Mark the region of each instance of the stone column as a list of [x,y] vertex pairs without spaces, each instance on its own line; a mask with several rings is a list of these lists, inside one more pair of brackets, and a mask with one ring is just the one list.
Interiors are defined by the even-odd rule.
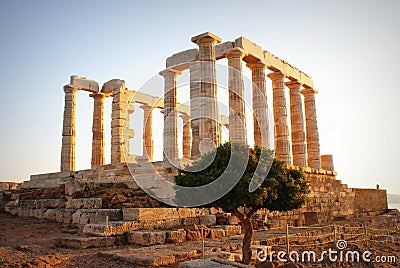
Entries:
[[254,134],[254,144],[269,149],[270,147],[269,125],[268,114],[268,108],[266,92],[265,63],[260,62],[254,63],[248,63],[247,66],[251,69],[252,73],[252,99]]
[[187,159],[190,159],[191,157],[191,148],[192,140],[190,122],[190,116],[184,113],[180,115],[183,120],[183,138],[182,145],[183,157]]
[[104,122],[104,101],[107,96],[103,93],[94,93],[89,95],[94,99],[94,106],[93,117],[92,130],[93,134],[92,141],[92,152],[91,167],[92,169],[96,168],[105,164],[104,148],[105,146]]
[[290,153],[289,135],[288,131],[287,114],[286,102],[285,93],[285,88],[284,81],[285,75],[278,71],[267,75],[272,80],[273,98],[274,127],[275,133],[275,157],[287,163],[287,164],[291,164]]
[[321,168],[325,170],[332,171],[334,171],[333,156],[331,155],[321,155]]
[[[211,33],[208,32],[194,37],[190,40],[199,46],[199,50],[200,84],[200,97],[203,98],[200,108],[199,137],[203,149],[202,150],[204,154],[209,151],[214,147],[213,143],[218,147],[220,143],[220,139],[217,128],[218,122],[217,91],[215,64],[215,44],[220,43],[221,42],[221,38]],[[198,157],[195,154],[194,157]]]
[[65,104],[64,111],[62,139],[61,160],[61,171],[75,171],[75,143],[76,131],[75,127],[76,123],[76,92],[79,90],[68,85],[64,86],[65,96]]
[[153,112],[153,107],[150,106],[146,104],[144,104],[139,107],[142,108],[144,112],[143,131],[143,156],[148,158],[148,161],[151,162],[153,161],[153,134],[152,136],[153,130],[152,124]]
[[167,69],[159,73],[164,77],[164,132],[163,136],[164,142],[164,151],[163,158],[165,163],[169,163],[168,159],[172,161],[178,158],[177,127],[177,113],[176,109],[177,105],[177,91],[176,78],[181,72],[173,69]]
[[190,122],[192,134],[191,155],[192,159],[197,159],[200,155],[199,144],[200,146],[200,121],[201,123],[200,116],[200,91],[201,87],[200,78],[200,62],[196,61],[190,63],[189,67],[190,79],[190,110],[191,122]]
[[112,110],[111,133],[111,163],[114,164],[126,162],[125,154],[126,155],[130,153],[126,151],[126,147],[124,135],[124,132],[126,128],[127,120],[127,112],[129,97],[127,90],[125,86],[125,82],[121,80],[119,81],[115,80],[115,86],[112,90],[113,101],[112,102]]
[[293,165],[301,167],[307,167],[306,156],[306,151],[305,136],[304,127],[303,112],[302,101],[300,91],[301,84],[297,81],[292,81],[284,84],[289,88],[290,92],[290,107],[291,129],[292,145]]
[[224,55],[228,60],[228,67],[229,77],[228,81],[229,93],[229,105],[230,109],[229,113],[229,123],[230,127],[229,136],[230,141],[242,143],[247,144],[246,122],[245,113],[244,88],[243,76],[242,71],[242,60],[245,55],[244,51],[239,48],[233,48],[224,53]]
[[315,96],[316,90],[312,88],[306,88],[300,92],[304,95],[304,99],[305,110],[306,128],[307,153],[308,157],[308,166],[315,169],[320,169],[320,151],[319,136],[317,122],[317,118],[315,102]]

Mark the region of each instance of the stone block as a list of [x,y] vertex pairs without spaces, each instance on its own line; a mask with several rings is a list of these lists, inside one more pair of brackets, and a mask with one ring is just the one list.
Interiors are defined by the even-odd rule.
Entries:
[[215,46],[215,55],[216,59],[220,59],[224,57],[223,56],[224,52],[234,47],[234,42],[228,41],[227,42],[221,43]]
[[262,61],[263,63],[264,59],[264,53],[262,48],[249,40],[243,37],[240,37],[235,40],[235,47],[243,48],[241,49],[245,50],[245,52],[253,57]]
[[206,209],[186,208],[178,208],[180,209],[174,208],[123,208],[123,220],[132,220],[144,222],[149,221],[153,221],[171,219],[180,219],[192,217],[198,217],[206,214]]
[[115,237],[64,237],[59,240],[61,241],[60,242],[61,246],[69,248],[80,249],[92,248],[101,247],[111,246],[115,245],[115,241],[116,241]]
[[88,91],[93,92],[98,92],[99,90],[99,86],[98,82],[89,79],[84,77],[81,77],[73,75],[70,80],[70,84],[72,87],[77,88]]
[[199,241],[201,238],[201,234],[199,230],[186,230],[186,240],[191,241]]
[[65,207],[65,201],[62,199],[42,199],[38,200],[34,200],[36,201],[35,204],[36,209],[45,208],[61,208]]
[[65,184],[65,194],[69,196],[72,196],[75,192],[79,192],[84,190],[85,189],[85,185],[84,183],[80,183],[76,181],[72,181]]
[[72,221],[72,215],[74,211],[75,210],[65,209],[63,213],[63,218],[62,223],[70,224]]
[[166,67],[168,68],[174,66],[185,64],[186,64],[195,60],[198,56],[198,49],[188,49],[190,50],[183,51],[175,54],[171,56],[166,59]]
[[211,215],[207,215],[199,216],[199,223],[200,225],[211,226],[216,225],[217,219],[216,215],[210,214]]
[[102,199],[100,198],[80,198],[78,199],[72,199],[68,201],[67,200],[66,208],[71,209],[82,209],[80,208],[87,209],[102,208]]
[[236,216],[230,216],[229,218],[228,216],[227,223],[227,224],[232,225],[238,225],[240,221],[239,220]]
[[240,235],[241,233],[241,226],[239,225],[225,225],[220,227],[222,227],[222,228],[225,232],[225,236],[229,236]]
[[166,232],[164,231],[134,231],[127,234],[127,240],[129,244],[135,244],[145,246],[158,245],[165,244],[166,240]]
[[53,221],[55,222],[57,217],[57,213],[58,209],[47,209],[43,214],[43,219],[50,220],[48,221]]
[[175,230],[167,231],[166,236],[166,243],[181,243],[186,240],[186,233],[184,229],[178,229],[180,230]]
[[183,218],[182,221],[182,225],[184,226],[188,226],[199,225],[200,219],[197,217],[190,217],[188,218]]
[[118,221],[114,222],[110,222],[107,228],[105,224],[97,224],[89,223],[91,224],[86,224],[83,229],[83,233],[87,235],[98,236],[108,236],[121,235],[128,232],[135,231],[141,228],[140,224],[136,222],[129,222]]
[[105,223],[106,219],[106,215],[107,217],[108,215],[109,221],[117,221],[122,220],[122,213],[121,209],[96,209],[92,215],[90,217],[90,223]]
[[225,230],[218,228],[212,228],[208,229],[210,230],[208,237],[212,239],[217,239],[222,238],[226,236],[225,234]]

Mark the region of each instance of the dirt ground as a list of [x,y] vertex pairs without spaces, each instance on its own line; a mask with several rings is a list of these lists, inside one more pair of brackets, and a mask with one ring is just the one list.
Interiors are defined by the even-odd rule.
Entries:
[[0,267],[57,267],[61,268],[72,267],[95,267],[99,268],[104,267],[119,267],[123,268],[132,266],[114,260],[106,259],[97,253],[107,250],[105,248],[80,250],[61,248],[57,245],[60,238],[78,232],[73,227],[51,222],[44,222],[41,224],[40,220],[34,219],[23,219],[0,211]]
[[[36,219],[24,219],[0,211],[0,267],[57,267],[61,268],[72,267],[82,267],[87,268],[94,267],[98,268],[107,267],[139,267],[114,259],[108,258],[99,253],[108,250],[130,248],[137,248],[137,246],[122,246],[110,248],[103,248],[79,250],[62,248],[58,246],[58,242],[61,237],[70,235],[79,232],[75,227],[51,222],[41,222]],[[346,264],[337,266],[327,263],[317,266],[303,264],[303,267],[400,267],[400,243],[372,243],[368,244],[368,248],[361,246],[357,249],[363,251],[367,250],[372,251],[374,255],[389,256],[396,256],[396,263],[386,264],[373,264],[357,266]]]

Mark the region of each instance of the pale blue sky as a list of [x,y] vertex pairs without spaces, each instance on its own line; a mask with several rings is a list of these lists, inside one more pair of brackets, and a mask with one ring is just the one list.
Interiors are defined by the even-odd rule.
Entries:
[[[171,1],[0,1],[0,72],[1,76],[0,121],[0,180],[26,181],[31,174],[59,171],[64,93],[62,89],[72,74],[89,77],[102,83],[114,78],[124,79],[131,90],[137,89],[165,67],[165,59],[172,54],[196,46],[189,40],[193,36],[208,30],[216,34],[226,41],[244,36],[310,75],[319,91],[316,100],[322,154],[332,153],[339,179],[350,186],[361,187],[374,187],[378,183],[392,193],[400,193],[398,167],[400,147],[399,131],[400,99],[398,76],[400,60],[400,30],[400,1]],[[84,93],[78,93],[78,138],[77,168],[90,168],[92,100]]]

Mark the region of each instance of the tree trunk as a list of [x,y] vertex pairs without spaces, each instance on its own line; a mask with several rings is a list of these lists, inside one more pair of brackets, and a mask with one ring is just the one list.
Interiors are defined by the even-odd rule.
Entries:
[[251,260],[252,255],[251,246],[252,241],[253,231],[252,219],[248,217],[244,217],[243,224],[244,234],[242,250],[242,255],[243,255],[242,259],[242,263],[245,264],[249,264]]
[[252,254],[251,250],[251,246],[253,234],[253,229],[252,218],[253,214],[257,211],[257,208],[252,208],[247,214],[247,215],[240,213],[237,209],[233,211],[233,215],[239,218],[243,225],[243,229],[244,235],[242,249],[242,263],[245,264],[249,264],[251,260]]

